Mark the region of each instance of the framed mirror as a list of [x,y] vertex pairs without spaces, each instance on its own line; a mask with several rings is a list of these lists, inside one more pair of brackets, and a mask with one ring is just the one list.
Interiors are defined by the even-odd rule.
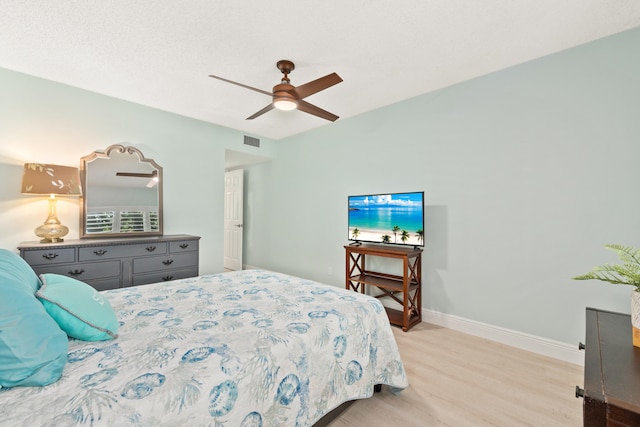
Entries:
[[163,235],[162,168],[154,160],[145,158],[139,150],[131,146],[111,145],[104,151],[96,151],[81,158],[80,175],[83,192],[80,211],[80,238],[92,238]]

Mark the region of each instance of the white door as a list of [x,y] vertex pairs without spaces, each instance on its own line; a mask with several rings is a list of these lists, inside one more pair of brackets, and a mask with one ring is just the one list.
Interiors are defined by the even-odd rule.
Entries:
[[224,212],[224,268],[232,270],[242,270],[243,261],[242,256],[243,230],[243,170],[239,169],[225,173],[225,189]]

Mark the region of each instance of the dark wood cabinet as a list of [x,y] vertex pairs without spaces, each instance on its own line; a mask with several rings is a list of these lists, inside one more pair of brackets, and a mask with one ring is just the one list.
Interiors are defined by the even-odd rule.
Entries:
[[[367,285],[375,287],[382,292],[376,297],[389,297],[402,306],[401,310],[385,307],[388,316],[391,324],[401,326],[405,332],[418,323],[422,321],[422,301],[421,288],[422,284],[421,269],[421,261],[422,249],[409,247],[393,247],[378,245],[345,245],[346,255],[346,289],[358,292],[365,293]],[[367,265],[367,257],[382,257],[402,261],[402,274],[389,274],[371,270]]]
[[198,276],[199,254],[199,237],[190,235],[166,235],[155,237],[141,237],[77,240],[70,240],[59,243],[22,242],[18,247],[20,254],[34,270],[37,274],[52,273],[70,276],[87,283],[99,290],[103,290]]
[[634,347],[632,343],[631,321],[629,315],[590,308],[586,308],[586,319],[584,388],[576,387],[576,396],[583,396],[583,415],[585,427],[598,427],[602,426],[619,427],[640,427],[640,348]]

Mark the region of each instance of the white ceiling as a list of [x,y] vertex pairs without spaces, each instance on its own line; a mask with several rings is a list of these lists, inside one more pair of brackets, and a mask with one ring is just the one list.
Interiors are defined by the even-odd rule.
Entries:
[[269,92],[282,76],[274,64],[281,59],[290,59],[297,65],[290,77],[294,87],[336,71],[345,81],[305,100],[344,119],[409,98],[622,31],[640,26],[640,2],[636,0],[303,0],[288,1],[244,0],[233,1],[207,0],[156,1],[152,0],[0,0],[0,67],[33,75],[152,107],[240,130],[250,135],[278,139],[332,123],[299,111],[285,112],[274,110],[250,122],[244,119],[270,103],[268,96],[207,77],[211,73]]

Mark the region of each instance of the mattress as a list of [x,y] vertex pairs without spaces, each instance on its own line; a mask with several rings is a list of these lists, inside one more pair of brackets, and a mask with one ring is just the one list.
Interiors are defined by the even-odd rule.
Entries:
[[9,426],[242,426],[310,426],[343,402],[370,397],[376,384],[387,385],[398,391],[408,386],[408,380],[384,308],[376,298],[283,274],[261,270],[246,270],[101,292],[113,306],[120,323],[118,339],[98,342],[70,341],[67,362],[61,380],[45,387],[18,387],[0,390],[0,424]]

